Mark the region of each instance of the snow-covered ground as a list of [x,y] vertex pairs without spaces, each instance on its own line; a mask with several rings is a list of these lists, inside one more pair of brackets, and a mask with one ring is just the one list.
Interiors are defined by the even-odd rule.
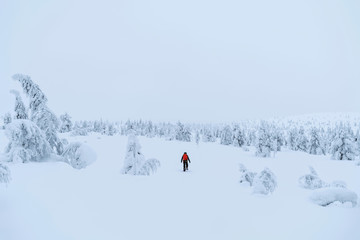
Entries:
[[[360,167],[355,165],[355,161],[340,161],[330,160],[330,156],[316,156],[301,152],[286,151],[278,152],[275,158],[256,158],[253,149],[247,152],[239,148],[212,143],[190,143],[151,138],[139,138],[144,155],[148,158],[157,158],[161,163],[161,168],[152,176],[133,176],[120,174],[124,159],[127,140],[124,136],[104,136],[94,134],[84,137],[66,137],[70,141],[82,141],[93,147],[97,154],[97,161],[83,170],[78,170],[65,163],[59,162],[16,164],[7,164],[11,171],[12,180],[8,185],[0,184],[0,239],[8,240],[17,239],[75,239],[260,239],[360,239],[360,206],[334,204],[324,208],[310,201],[313,191],[299,187],[298,178],[309,172],[308,165],[313,166],[323,181],[329,183],[335,180],[345,181],[348,189],[360,195]],[[277,177],[277,187],[272,195],[266,196],[253,195],[251,187],[245,187],[239,183],[240,175],[238,168],[239,163],[244,164],[249,170],[259,172],[267,166]],[[182,173],[181,156],[184,151],[188,152],[191,162],[188,172]],[[0,149],[4,149],[7,141],[2,130],[0,130]]]

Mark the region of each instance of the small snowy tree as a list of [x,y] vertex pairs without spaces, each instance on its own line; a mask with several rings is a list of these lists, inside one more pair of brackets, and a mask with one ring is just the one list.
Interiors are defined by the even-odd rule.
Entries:
[[122,172],[123,174],[142,175],[150,175],[150,174],[155,172],[160,165],[160,162],[156,159],[150,159],[146,160],[144,155],[141,152],[141,146],[137,138],[134,134],[130,134],[128,138],[128,143],[127,145],[126,154],[124,162],[124,166]]
[[205,142],[215,142],[216,140],[216,139],[212,131],[211,130],[206,128],[206,129],[203,130],[202,141]]
[[283,136],[279,128],[274,123],[269,126],[269,130],[271,138],[272,147],[271,150],[274,151],[274,155],[277,151],[281,151],[281,147],[283,144]]
[[346,129],[340,128],[337,133],[332,143],[331,148],[332,158],[336,160],[354,160],[355,158],[356,148],[352,137],[351,136],[350,129]]
[[243,147],[245,144],[245,135],[243,130],[242,130],[237,126],[236,126],[233,131],[233,145],[237,147]]
[[64,133],[72,131],[73,125],[73,123],[72,123],[70,115],[68,113],[64,113],[66,114],[60,115],[60,120],[61,122],[60,126],[60,130],[58,130],[62,133]]
[[288,143],[288,148],[294,151],[297,151],[298,149],[297,143],[298,135],[298,130],[297,128],[293,128],[289,130],[288,134],[288,138],[287,145]]
[[272,145],[272,141],[268,124],[267,124],[264,122],[262,122],[258,130],[257,139],[255,147],[256,147],[256,156],[265,157],[270,157],[271,153]]
[[108,123],[107,128],[107,135],[112,136],[116,134],[116,129],[113,123]]
[[233,137],[232,132],[230,126],[229,127],[228,125],[224,127],[221,133],[221,138],[220,143],[224,145],[229,145],[233,143]]
[[6,184],[10,182],[11,178],[11,176],[10,171],[8,167],[0,163],[0,183],[4,183]]
[[253,183],[254,188],[253,189],[253,193],[260,194],[264,194],[266,195],[273,192],[277,186],[277,183],[276,178],[273,172],[271,172],[269,168],[265,168],[264,170],[255,176]]
[[196,144],[199,145],[200,138],[200,134],[199,131],[196,131],[195,140]]
[[317,129],[313,127],[310,131],[310,136],[309,147],[308,147],[310,155],[311,154],[317,155],[324,154],[325,156],[325,151],[322,147],[322,145],[321,143],[318,129]]
[[6,128],[6,125],[12,122],[12,118],[10,113],[6,113],[3,117],[4,128],[5,126]]
[[6,152],[10,161],[17,162],[40,161],[45,158],[50,156],[51,149],[47,140],[45,136],[41,130],[32,121],[26,120],[14,120],[12,123],[7,125],[6,130],[6,134],[9,140],[9,143],[6,149]]
[[299,180],[299,185],[304,188],[309,189],[314,189],[321,188],[327,185],[326,184],[326,183],[320,179],[317,173],[313,167],[309,166],[310,172],[311,173],[300,177]]
[[299,131],[297,136],[298,136],[296,143],[297,141],[297,146],[296,148],[301,151],[307,152],[308,144],[308,140],[305,134],[305,131],[303,127],[300,127]]
[[191,133],[188,128],[184,126],[185,125],[178,121],[176,129],[176,134],[175,139],[181,141],[190,142],[191,140]]
[[9,91],[15,96],[15,105],[14,112],[15,110],[15,115],[14,119],[28,119],[28,115],[24,104],[20,95],[18,91],[14,90]]
[[249,184],[247,185],[251,186],[253,185],[253,181],[256,175],[256,173],[254,172],[248,171],[244,165],[242,164],[239,165],[239,170],[241,174],[239,182],[243,184]]

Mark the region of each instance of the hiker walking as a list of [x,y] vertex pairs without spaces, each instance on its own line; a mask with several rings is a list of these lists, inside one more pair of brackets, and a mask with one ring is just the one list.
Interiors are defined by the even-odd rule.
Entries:
[[184,171],[188,170],[188,162],[191,163],[190,159],[186,152],[184,152],[184,154],[182,156],[181,161],[183,164],[183,171],[186,172]]

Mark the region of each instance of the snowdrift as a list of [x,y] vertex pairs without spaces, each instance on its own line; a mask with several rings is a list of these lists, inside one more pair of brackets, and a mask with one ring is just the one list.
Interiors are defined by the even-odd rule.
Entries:
[[356,193],[344,188],[332,187],[326,187],[328,188],[323,188],[315,190],[314,191],[311,195],[310,198],[312,202],[321,206],[327,206],[333,203],[338,202],[343,203],[350,202],[354,208],[357,204],[357,201],[358,197]]

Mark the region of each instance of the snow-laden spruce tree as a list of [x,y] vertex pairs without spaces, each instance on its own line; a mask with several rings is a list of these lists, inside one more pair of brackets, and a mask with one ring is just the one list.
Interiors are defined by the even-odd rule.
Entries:
[[123,175],[124,174],[139,175],[149,175],[152,173],[156,172],[157,168],[160,166],[160,162],[156,159],[150,159],[146,160],[144,155],[141,152],[141,146],[137,138],[134,134],[130,134],[128,138],[128,142],[126,150],[126,154],[124,162],[124,166],[122,170]]
[[197,129],[195,136],[195,141],[197,145],[199,145],[200,139],[200,133]]
[[28,119],[28,116],[26,108],[18,91],[14,90],[9,91],[15,96],[15,109],[14,107],[15,114],[14,119]]
[[60,127],[59,131],[62,133],[64,133],[72,131],[73,125],[72,120],[71,122],[71,117],[68,113],[64,113],[66,114],[60,115],[60,119],[61,123],[60,122]]
[[52,149],[56,151],[57,154],[61,154],[63,150],[63,145],[61,141],[57,135],[57,131],[59,127],[59,122],[56,116],[47,106],[47,99],[46,97],[37,84],[34,83],[29,76],[20,74],[13,75],[13,79],[21,83],[23,89],[25,94],[30,98],[30,103],[31,119],[45,134],[46,138],[50,145]]
[[207,128],[206,127],[203,131],[202,140],[204,142],[214,142],[216,141],[216,137],[214,135],[212,130]]
[[356,155],[356,148],[354,143],[354,139],[351,134],[352,132],[350,128],[340,127],[337,131],[337,132],[332,142],[331,146],[331,150],[332,158],[336,160],[354,160]]
[[325,151],[323,147],[319,133],[319,131],[317,128],[313,127],[310,131],[310,138],[309,143],[308,150],[310,154],[319,155],[324,154],[325,156]]
[[5,151],[8,157],[8,160],[14,162],[19,162],[40,161],[47,157],[49,157],[52,151],[50,146],[44,134],[36,124],[29,120],[21,119],[14,121],[6,126],[6,134],[9,140],[9,143]]
[[242,147],[244,146],[246,141],[245,139],[246,137],[243,130],[242,129],[241,130],[239,126],[235,126],[233,130],[233,145],[237,147]]
[[269,126],[269,129],[272,141],[272,151],[277,152],[277,151],[281,151],[281,146],[282,146],[284,141],[283,139],[283,135],[279,128],[276,124],[275,125],[274,123]]
[[296,140],[297,148],[296,146],[297,150],[298,150],[302,151],[307,152],[308,144],[308,140],[305,134],[305,131],[303,127],[301,126],[297,135],[297,142]]
[[12,118],[10,113],[6,113],[5,115],[4,113],[3,120],[4,127],[7,127],[5,126],[12,122]]
[[117,131],[116,130],[114,123],[108,123],[107,126],[106,133],[108,136],[112,136],[116,134]]
[[298,150],[297,147],[298,131],[298,129],[294,127],[295,128],[291,128],[288,132],[288,134],[287,145],[290,150],[296,151]]
[[260,194],[264,194],[266,195],[271,193],[274,192],[274,191],[277,186],[277,182],[276,177],[272,171],[268,168],[265,168],[265,169],[254,177],[253,184],[253,193]]
[[270,128],[268,124],[266,122],[262,122],[259,127],[258,130],[256,144],[255,143],[256,151],[256,156],[265,157],[270,157],[272,148],[273,148],[272,143],[273,145],[272,137],[270,132]]
[[221,144],[225,145],[229,145],[233,143],[233,134],[231,129],[230,126],[226,125],[223,129],[220,136],[221,136],[220,141]]
[[0,165],[0,183],[4,183],[6,184],[10,182],[11,178],[11,176],[9,168],[5,165],[4,166],[1,162]]
[[189,129],[180,122],[178,122],[176,128],[176,132],[175,139],[179,141],[191,142],[191,133]]

